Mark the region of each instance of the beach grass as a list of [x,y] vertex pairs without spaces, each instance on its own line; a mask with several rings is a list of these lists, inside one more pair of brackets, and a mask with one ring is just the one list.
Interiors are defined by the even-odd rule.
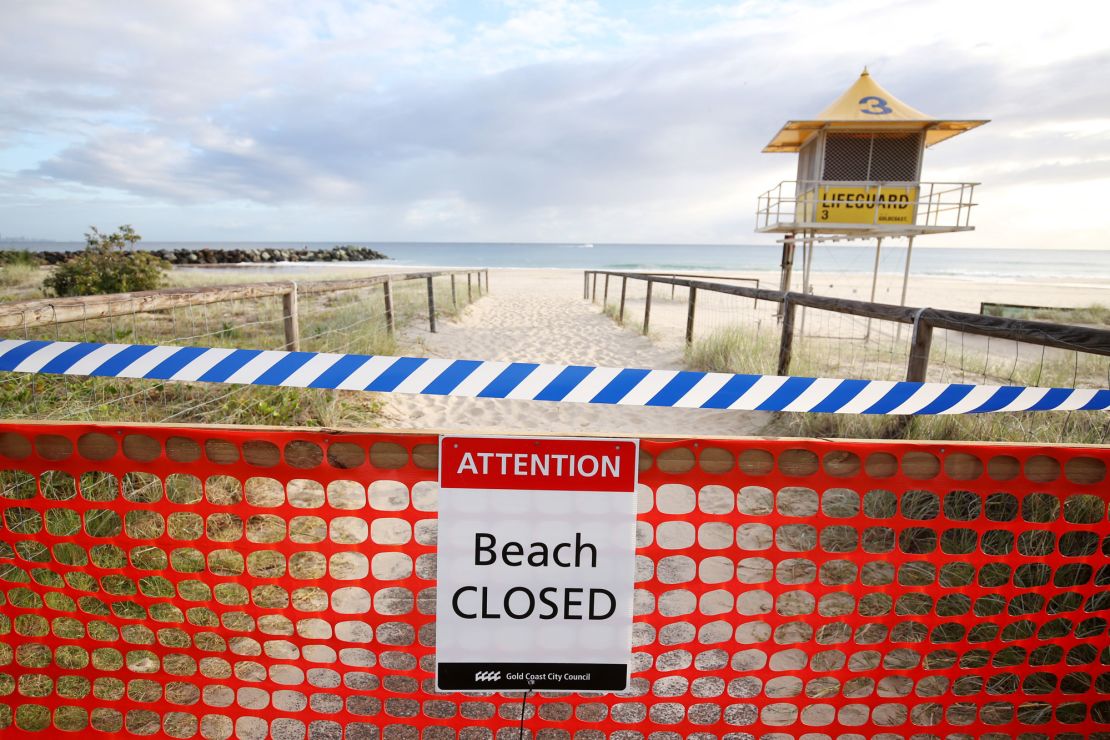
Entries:
[[[782,436],[890,439],[991,441],[995,442],[1105,444],[1110,438],[1110,418],[1102,413],[1061,411],[922,416],[877,416],[784,412],[777,414],[765,433]],[[968,353],[946,359],[935,347],[929,378],[939,382],[1000,384],[1048,387],[1098,387],[1106,385],[1107,358],[1078,352],[1033,362],[1018,363],[1007,357],[994,357]],[[744,324],[719,327],[694,342],[686,350],[686,367],[697,371],[768,375],[776,373],[779,337]],[[804,377],[845,377],[872,378],[890,367],[900,375],[905,370],[902,357],[888,367],[882,348],[861,348],[854,353],[851,367],[839,367],[828,343],[807,338],[802,343],[795,339],[789,374]]]
[[622,327],[624,323],[620,316],[620,309],[618,304],[607,304],[603,308],[603,314]]
[[1110,307],[1097,304],[1091,304],[1085,307],[1062,311],[1050,309],[1038,309],[1033,311],[1031,318],[1038,320],[1065,323],[1110,326]]
[[24,263],[14,263],[0,266],[0,287],[10,288],[30,285],[39,274],[40,270],[36,265]]
[[305,427],[365,426],[374,424],[380,413],[381,402],[377,397],[363,393],[312,389],[164,382],[138,379],[76,378],[48,375],[19,375],[0,382],[0,404],[5,418],[61,419],[75,421],[110,421],[239,424],[262,424]]
[[0,265],[0,302],[6,302],[35,299],[43,297],[42,281],[49,274],[48,270],[30,262],[14,261]]
[[1065,411],[1043,411],[956,415],[914,416],[871,416],[840,414],[780,413],[766,432],[773,435],[830,438],[928,440],[1059,444],[1063,443],[1105,445],[1110,439],[1110,421],[1105,413]]
[[[773,423],[770,432],[789,436],[1036,443],[1106,444],[1110,437],[1110,415],[1099,412],[1065,411],[1040,411],[973,414],[905,416],[872,416],[839,414],[781,413]],[[994,384],[1039,387],[1097,387],[1106,382],[1107,358],[1075,352],[1071,358],[1061,358],[1022,365],[980,356],[960,358],[963,365],[951,366],[933,365],[930,374],[936,373],[940,382]]]
[[[775,374],[778,351],[778,340],[751,327],[740,325],[731,325],[716,329],[693,342],[686,350],[686,363],[689,369],[706,372],[740,373],[747,374]],[[795,360],[799,366],[806,364],[803,357]]]
[[[1006,307],[1005,316],[1009,318],[1027,319],[1057,323],[1087,325],[1092,326],[1110,326],[1110,307],[1099,304],[1093,303],[1086,306],[1073,308],[1031,307],[1026,308],[1018,307]],[[999,315],[997,312],[990,315]]]
[[[248,424],[315,427],[374,426],[379,420],[383,401],[371,394],[332,390],[162,382],[153,380],[69,377],[49,375],[12,374],[0,379],[0,405],[4,417],[101,421]],[[260,349],[281,349],[285,344],[281,298],[269,297],[34,328],[13,334],[19,338]],[[387,330],[381,286],[300,296],[299,306],[301,351],[386,355],[400,354],[398,338]],[[426,283],[422,280],[393,283],[393,312],[398,330],[427,321]],[[260,277],[257,271],[219,270],[170,270],[171,284],[188,285],[247,282]],[[469,303],[464,278],[452,302],[449,278],[436,278],[437,315],[442,321],[464,310]],[[348,270],[293,271],[318,279],[352,277]]]

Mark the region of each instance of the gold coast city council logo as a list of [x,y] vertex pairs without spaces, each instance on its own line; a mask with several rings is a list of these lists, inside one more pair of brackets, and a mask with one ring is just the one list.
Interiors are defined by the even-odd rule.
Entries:
[[501,678],[501,671],[480,671],[475,673],[474,680],[477,681],[499,681]]

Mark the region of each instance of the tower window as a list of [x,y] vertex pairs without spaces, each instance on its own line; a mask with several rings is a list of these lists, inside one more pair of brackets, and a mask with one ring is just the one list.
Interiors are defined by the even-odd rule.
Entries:
[[823,180],[832,181],[910,182],[919,180],[919,160],[922,140],[920,132],[908,133],[828,133],[825,140]]

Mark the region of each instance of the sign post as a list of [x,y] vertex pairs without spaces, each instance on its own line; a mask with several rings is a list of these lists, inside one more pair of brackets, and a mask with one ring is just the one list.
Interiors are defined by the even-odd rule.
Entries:
[[620,691],[627,688],[630,669],[638,440],[445,436],[440,441],[436,642],[436,685],[438,691]]

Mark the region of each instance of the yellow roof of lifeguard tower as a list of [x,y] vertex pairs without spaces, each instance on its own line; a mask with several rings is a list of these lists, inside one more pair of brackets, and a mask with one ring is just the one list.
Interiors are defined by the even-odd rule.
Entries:
[[762,151],[766,153],[779,152],[797,152],[815,132],[824,129],[862,131],[887,131],[896,130],[925,132],[925,145],[930,146],[988,122],[987,120],[950,120],[934,118],[902,102],[875,82],[866,68],[853,85],[814,119],[788,121]]

